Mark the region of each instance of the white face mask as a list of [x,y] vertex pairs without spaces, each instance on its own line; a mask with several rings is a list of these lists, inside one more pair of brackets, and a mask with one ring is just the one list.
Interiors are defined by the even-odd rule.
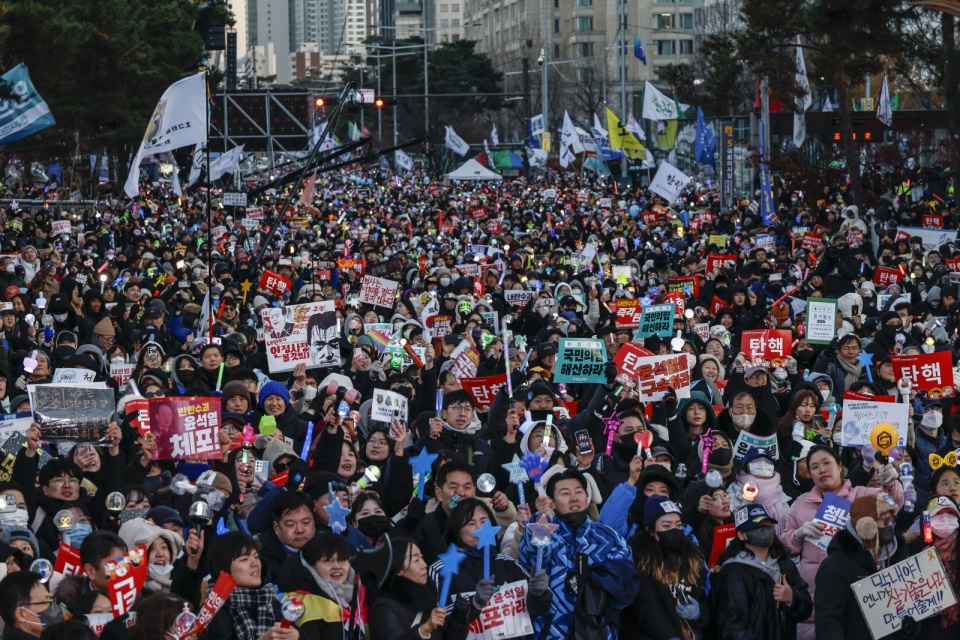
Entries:
[[173,569],[173,565],[169,564],[163,565],[149,564],[149,572],[154,575],[161,576],[165,576],[171,573]]
[[822,390],[821,388],[820,393],[823,399],[826,400],[829,396],[831,391],[827,390]]
[[937,411],[930,411],[923,414],[921,425],[925,428],[931,431],[934,431],[940,428],[943,418],[942,413]]
[[834,434],[833,434],[832,438],[833,442],[839,446],[842,446],[842,432],[838,432]]
[[115,357],[111,360],[112,365],[113,364],[123,364],[127,361],[124,357],[119,356]]
[[11,513],[0,513],[0,524],[3,528],[18,527],[27,527],[29,522],[29,515],[27,510],[19,509]]
[[745,414],[737,415],[731,414],[731,417],[735,425],[742,430],[747,429],[753,424],[756,418],[756,414]]
[[304,394],[304,399],[308,402],[313,400],[316,396],[318,392],[317,388],[309,384],[305,389]]
[[6,273],[14,273],[15,271],[15,265],[11,263],[12,264],[8,264],[5,268]]
[[439,279],[439,283],[442,287],[446,287],[449,286],[451,281],[450,278],[446,277],[442,277]]
[[747,466],[749,473],[759,478],[769,478],[773,476],[775,468],[773,462],[762,458],[758,458],[750,462]]
[[68,317],[68,314],[53,314],[53,316],[56,322],[60,322],[61,323],[66,321]]

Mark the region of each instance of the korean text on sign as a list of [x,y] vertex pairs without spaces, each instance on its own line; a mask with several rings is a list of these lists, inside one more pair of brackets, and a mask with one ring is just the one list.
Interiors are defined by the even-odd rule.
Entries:
[[952,361],[950,352],[945,351],[932,353],[903,356],[892,356],[891,361],[895,377],[898,381],[904,378],[910,380],[912,386],[915,391],[926,391],[931,398],[951,397],[955,395]]
[[221,423],[221,404],[219,398],[156,398],[148,400],[151,431],[157,437],[158,449],[155,460],[174,460],[190,458],[204,458],[221,459],[222,453],[218,437]]
[[497,640],[527,636],[533,633],[533,628],[526,604],[527,597],[525,580],[502,585],[483,609],[480,614],[468,627],[468,640]]
[[607,359],[603,341],[598,339],[575,339],[561,338],[554,380],[558,382],[586,383],[605,382],[604,370]]
[[364,276],[363,278],[359,300],[362,303],[388,308],[392,308],[396,301],[396,294],[399,286],[398,282],[382,278],[371,276]]
[[662,400],[665,394],[672,389],[676,392],[678,398],[690,397],[690,382],[689,361],[686,354],[638,357],[635,353],[629,352],[621,359],[615,359],[619,373],[626,375],[629,379],[638,379],[639,398],[641,402]]
[[753,331],[744,331],[742,335],[742,349],[747,361],[759,366],[776,367],[782,366],[786,358],[792,352],[792,339],[790,331],[776,330],[755,330]]
[[835,494],[828,492],[824,497],[814,517],[813,522],[821,526],[822,536],[818,539],[811,542],[825,551],[835,535],[845,526],[849,517],[850,501],[844,499]]

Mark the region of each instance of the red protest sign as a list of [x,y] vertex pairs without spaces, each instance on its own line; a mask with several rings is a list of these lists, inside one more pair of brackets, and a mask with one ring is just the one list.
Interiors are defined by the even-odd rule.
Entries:
[[754,330],[742,332],[741,348],[747,361],[760,366],[771,367],[777,367],[782,366],[784,361],[792,352],[792,335],[790,331],[780,330]]
[[108,580],[108,590],[115,618],[130,612],[138,594],[142,591],[147,576],[148,558],[146,545],[142,544],[115,561],[106,563],[107,574],[111,576]]
[[719,564],[719,558],[722,553],[727,547],[732,539],[736,537],[736,526],[733,522],[715,527],[714,532],[714,537],[708,567],[713,567]]
[[638,328],[641,315],[641,307],[639,299],[618,299],[614,301],[614,310],[616,314],[615,321],[615,325],[617,329],[625,329]]
[[651,211],[646,211],[641,214],[641,219],[644,224],[649,224],[653,225],[657,224],[658,220],[658,213]]
[[79,550],[69,545],[65,542],[61,542],[57,554],[54,568],[54,572],[66,575],[82,575],[85,573],[80,558]]
[[221,572],[214,585],[200,609],[193,627],[184,637],[196,638],[202,635],[210,624],[213,618],[229,598],[236,586],[236,582],[226,572]]
[[922,227],[927,228],[932,228],[943,229],[944,219],[942,215],[932,214],[924,214],[922,217]]
[[944,260],[945,263],[952,272],[960,272],[960,256],[955,258],[948,258]]
[[881,402],[896,402],[896,396],[877,396],[846,390],[842,399],[847,400]]
[[619,373],[631,379],[636,377],[639,364],[638,359],[655,355],[653,352],[633,342],[627,342],[620,346],[614,359],[614,362]]
[[279,274],[269,270],[265,270],[258,286],[259,290],[277,296],[281,296],[292,289],[292,282],[288,279]]
[[204,397],[167,398],[153,398],[148,400],[148,409],[151,432],[156,436],[158,448],[154,460],[176,460],[192,458],[203,458],[222,459],[222,453],[219,441],[219,431],[222,423],[220,398]]
[[894,374],[897,381],[905,378],[909,379],[914,391],[927,391],[929,398],[938,398],[953,397],[955,393],[951,353],[946,351],[904,356],[891,356],[891,363],[894,369]]
[[801,247],[808,250],[817,250],[823,243],[823,236],[818,234],[810,233],[806,233],[802,236]]
[[727,301],[717,295],[714,295],[711,302],[709,312],[711,316],[716,316],[720,310],[728,306]]
[[480,411],[485,411],[489,410],[495,396],[506,382],[506,373],[479,378],[462,378],[460,381],[462,388],[470,394],[474,401],[477,409]]
[[474,278],[473,283],[473,291],[474,295],[478,297],[478,298],[482,296],[485,288],[482,281],[478,278]]
[[682,314],[686,311],[686,299],[683,293],[677,292],[672,292],[664,295],[663,298],[663,303],[674,303],[676,306],[676,312]]
[[502,221],[494,219],[495,220],[487,220],[487,230],[489,234],[494,235],[501,233],[502,227]]
[[864,241],[864,234],[862,230],[858,229],[851,229],[847,232],[847,236],[848,244],[852,247],[858,247],[862,245]]
[[706,273],[711,273],[718,269],[735,269],[737,259],[735,254],[710,254],[707,256],[706,267]]
[[898,269],[894,269],[882,267],[877,267],[874,272],[873,282],[880,287],[887,287],[893,284],[901,284],[903,277],[903,273]]

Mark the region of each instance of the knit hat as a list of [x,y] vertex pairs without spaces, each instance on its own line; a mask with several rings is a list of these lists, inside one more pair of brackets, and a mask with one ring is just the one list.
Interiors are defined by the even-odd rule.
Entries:
[[98,336],[104,336],[106,337],[115,336],[116,334],[112,321],[107,317],[98,322],[94,328],[94,334]]
[[277,381],[269,381],[261,387],[259,394],[259,405],[262,410],[264,402],[269,396],[274,395],[281,397],[288,406],[290,403],[290,399],[289,392],[283,384]]
[[644,527],[650,527],[654,526],[659,518],[665,515],[672,513],[681,514],[680,506],[668,497],[659,495],[655,495],[647,499],[644,508]]
[[239,380],[233,380],[224,385],[221,397],[222,406],[226,406],[229,399],[238,396],[245,397],[250,401],[251,394],[245,383]]
[[35,534],[29,528],[25,527],[12,526],[3,528],[5,529],[0,533],[0,539],[3,543],[10,544],[14,541],[21,540],[27,541],[30,545],[33,551],[34,560],[40,557],[39,545]]
[[151,508],[146,514],[146,519],[151,521],[156,525],[161,526],[167,523],[174,523],[185,527],[185,523],[181,515],[176,510],[171,507],[165,506],[157,506]]
[[142,518],[134,518],[121,525],[119,532],[120,538],[124,540],[128,548],[133,548],[141,544],[145,545],[149,548],[157,538],[163,538],[170,546],[173,558],[177,557],[184,544],[183,538],[175,532],[146,521]]
[[229,478],[222,473],[216,471],[208,470],[203,473],[197,480],[197,485],[202,485],[211,487],[225,492],[228,494],[233,494],[233,486]]
[[254,308],[258,308],[262,306],[269,306],[269,301],[264,297],[259,295],[254,297],[253,302]]
[[896,503],[885,493],[877,493],[858,498],[853,501],[850,508],[849,524],[860,538],[864,548],[869,550],[876,549],[878,545],[878,520],[888,513],[896,513],[897,509]]
[[292,447],[285,442],[282,438],[273,438],[271,442],[266,447],[263,454],[263,459],[269,463],[270,467],[269,475],[273,475],[277,472],[275,468],[276,461],[285,456],[297,457],[295,452]]

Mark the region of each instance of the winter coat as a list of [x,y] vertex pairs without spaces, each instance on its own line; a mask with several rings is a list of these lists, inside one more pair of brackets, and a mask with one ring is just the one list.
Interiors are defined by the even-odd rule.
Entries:
[[[351,615],[353,574],[349,575],[344,592],[351,594],[341,598],[323,581],[318,581],[319,576],[304,560],[300,551],[286,559],[280,568],[277,579],[277,588],[286,594],[284,600],[295,595],[303,601],[306,608],[304,616],[296,623],[306,640],[345,640],[349,635],[347,630]],[[368,607],[365,599],[366,591],[361,584],[359,595],[359,610],[354,624],[364,625],[367,621]]]

